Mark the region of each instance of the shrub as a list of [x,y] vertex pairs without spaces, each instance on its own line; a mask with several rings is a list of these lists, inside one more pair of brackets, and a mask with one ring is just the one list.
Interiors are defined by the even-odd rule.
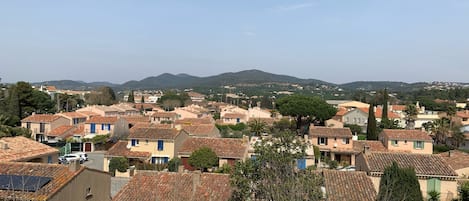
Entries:
[[121,157],[115,157],[110,160],[109,166],[109,170],[114,176],[115,170],[118,170],[120,172],[126,172],[129,167],[129,163],[127,158]]

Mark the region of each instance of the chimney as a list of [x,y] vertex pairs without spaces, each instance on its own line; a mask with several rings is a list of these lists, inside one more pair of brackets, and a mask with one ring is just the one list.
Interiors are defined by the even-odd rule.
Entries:
[[451,150],[449,150],[448,153],[448,157],[451,157]]
[[75,172],[79,170],[81,167],[79,160],[72,160],[74,161],[70,161],[70,163],[68,165],[69,169],[71,172]]
[[369,155],[370,153],[370,147],[369,146],[365,144],[364,149],[363,151],[364,155]]

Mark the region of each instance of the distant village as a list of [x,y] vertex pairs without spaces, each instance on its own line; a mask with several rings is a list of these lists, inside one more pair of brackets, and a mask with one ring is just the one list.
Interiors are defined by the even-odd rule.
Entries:
[[[175,91],[151,90],[128,90],[119,93],[110,104],[89,104],[86,99],[96,98],[96,103],[104,103],[97,99],[104,95],[100,92],[57,89],[53,86],[35,86],[32,90],[47,94],[52,104],[53,113],[36,109],[19,121],[26,134],[13,135],[12,129],[0,130],[3,134],[0,140],[0,200],[95,200],[99,201],[176,200],[212,201],[227,200],[322,200],[333,201],[354,200],[358,201],[391,200],[392,190],[385,193],[383,189],[394,189],[398,193],[401,187],[389,181],[400,181],[392,171],[412,169],[412,177],[404,177],[405,182],[414,179],[421,200],[469,200],[469,113],[467,101],[434,100],[451,106],[441,110],[431,110],[422,102],[415,100],[409,104],[394,104],[392,93],[388,94],[386,90],[366,94],[376,99],[350,100],[325,100],[297,94],[290,91],[277,91],[265,100],[261,97],[246,98],[241,93],[203,94],[192,89]],[[434,89],[443,90],[453,85],[445,83],[435,83]],[[272,195],[273,189],[265,189],[269,184],[283,187],[275,190],[280,195]],[[84,101],[71,100],[72,96]],[[297,177],[302,179],[290,180]]]

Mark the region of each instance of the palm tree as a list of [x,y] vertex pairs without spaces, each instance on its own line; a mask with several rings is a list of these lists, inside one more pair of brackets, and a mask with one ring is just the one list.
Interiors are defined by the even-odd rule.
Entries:
[[7,123],[9,119],[8,117],[4,115],[0,115],[0,137],[6,137],[11,136],[11,127],[7,125]]
[[455,146],[455,148],[459,148],[459,146],[464,144],[465,138],[463,131],[462,133],[460,127],[454,127],[452,130],[452,138],[453,146]]
[[251,121],[249,124],[250,130],[252,134],[253,132],[256,136],[260,136],[260,134],[264,132],[266,128],[267,124],[259,119],[254,119],[254,121]]
[[414,129],[415,125],[415,121],[417,117],[417,113],[418,114],[416,106],[413,104],[409,104],[405,107],[407,108],[403,111],[406,113],[406,129]]
[[445,118],[441,118],[441,119],[434,120],[432,124],[432,131],[435,135],[437,144],[444,144],[448,135],[450,132],[450,123],[449,119]]
[[450,124],[450,129],[452,129],[453,125],[452,117],[456,114],[456,107],[451,105],[447,107],[446,111],[448,118],[449,116]]

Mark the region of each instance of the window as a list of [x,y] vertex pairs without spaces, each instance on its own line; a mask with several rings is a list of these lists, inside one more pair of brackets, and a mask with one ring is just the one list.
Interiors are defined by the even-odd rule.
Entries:
[[163,140],[158,140],[157,149],[158,150],[160,151],[164,149],[164,144]]
[[432,179],[427,180],[427,193],[433,191],[440,192],[440,186],[441,182],[440,180],[436,178],[432,178]]
[[31,128],[31,122],[27,122],[26,124],[26,128],[29,129]]
[[53,163],[52,158],[53,157],[49,155],[48,158],[48,162],[49,164]]
[[407,144],[407,140],[406,141],[405,139],[404,144]]
[[318,144],[321,145],[327,145],[327,138],[323,137],[319,137],[318,140]]
[[77,118],[73,118],[73,125],[75,125],[79,123],[79,119]]
[[40,123],[40,133],[44,133],[45,131],[45,123]]
[[422,141],[414,141],[414,149],[423,149],[424,147],[424,142]]
[[462,118],[462,121],[467,121],[469,119],[467,118]]
[[350,142],[349,143],[349,138],[343,138],[342,140],[342,144],[349,144]]
[[110,131],[111,129],[111,124],[107,124],[107,130]]
[[393,146],[398,146],[398,140],[392,140],[391,143]]
[[105,130],[105,124],[101,124],[101,130]]
[[148,145],[149,141],[147,140],[145,140],[145,144]]
[[137,139],[132,139],[131,142],[131,146],[137,146],[139,144],[139,140]]
[[169,157],[152,157],[151,159],[151,163],[154,164],[165,164],[169,162]]

